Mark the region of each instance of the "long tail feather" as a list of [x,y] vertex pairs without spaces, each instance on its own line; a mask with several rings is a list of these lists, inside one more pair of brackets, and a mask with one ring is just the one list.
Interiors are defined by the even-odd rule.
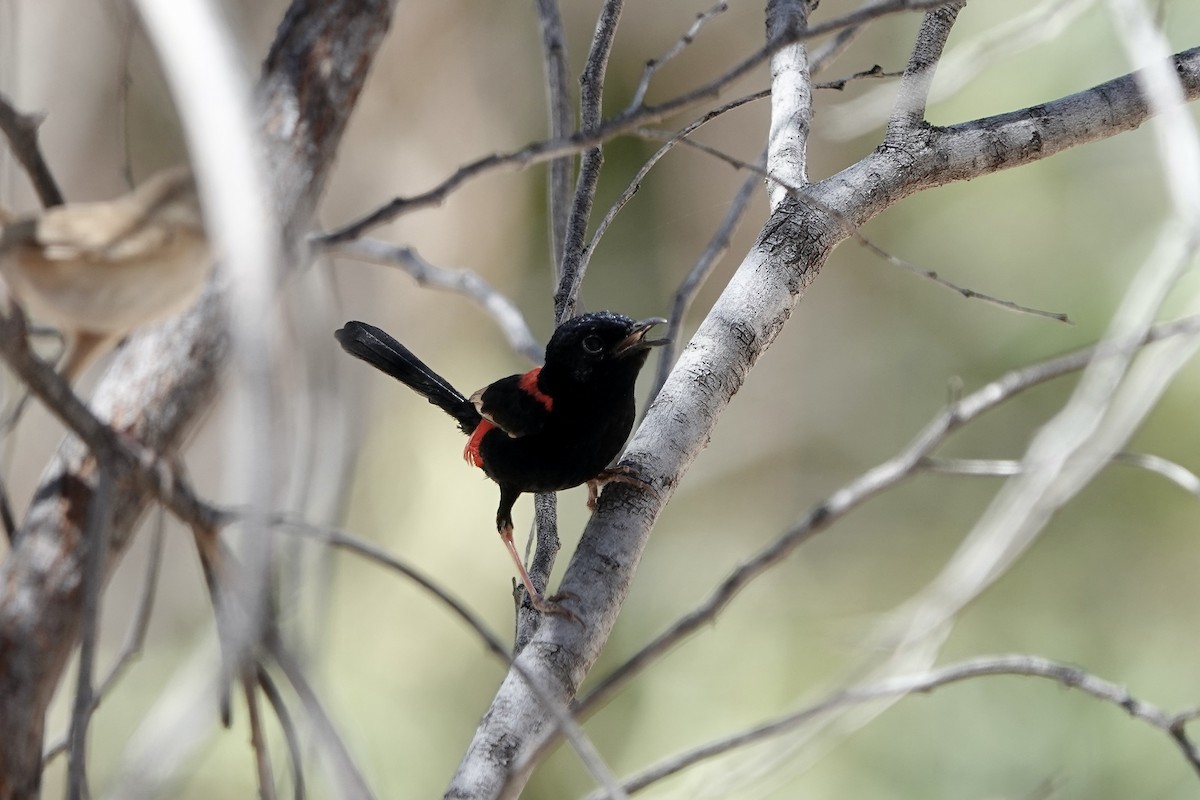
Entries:
[[344,350],[405,384],[454,418],[463,432],[470,434],[482,419],[471,402],[394,338],[377,327],[358,321],[349,321],[334,334]]

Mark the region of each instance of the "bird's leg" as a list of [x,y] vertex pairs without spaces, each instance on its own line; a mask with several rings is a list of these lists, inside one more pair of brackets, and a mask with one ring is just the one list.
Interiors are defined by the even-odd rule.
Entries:
[[578,622],[576,615],[561,605],[559,601],[575,597],[569,593],[560,593],[548,598],[535,588],[514,543],[513,534],[513,524],[511,518],[511,508],[519,494],[501,486],[501,500],[497,515],[497,529],[508,552],[518,572],[533,607],[541,613],[563,616],[572,621]]
[[628,465],[618,465],[602,472],[593,478],[587,481],[588,493],[587,505],[590,512],[595,512],[600,491],[609,483],[619,483],[631,486],[656,494],[657,490],[648,482],[642,479],[635,474],[634,468]]

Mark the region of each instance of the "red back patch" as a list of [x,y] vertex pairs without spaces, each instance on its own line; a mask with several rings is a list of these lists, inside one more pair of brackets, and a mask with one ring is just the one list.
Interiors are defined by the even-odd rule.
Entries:
[[547,411],[551,411],[553,406],[553,399],[538,388],[538,376],[542,367],[537,367],[521,376],[518,387],[538,401]]

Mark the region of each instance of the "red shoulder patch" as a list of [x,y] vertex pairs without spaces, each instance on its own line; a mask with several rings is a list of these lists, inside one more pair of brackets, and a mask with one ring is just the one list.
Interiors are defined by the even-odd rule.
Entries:
[[521,376],[517,386],[538,401],[547,411],[551,411],[553,406],[553,399],[548,395],[542,392],[538,386],[538,377],[542,367],[537,367]]
[[463,456],[467,463],[474,467],[483,468],[483,460],[480,450],[481,443],[484,436],[488,431],[492,430],[495,426],[491,421],[483,418],[477,426],[469,439],[464,451]]

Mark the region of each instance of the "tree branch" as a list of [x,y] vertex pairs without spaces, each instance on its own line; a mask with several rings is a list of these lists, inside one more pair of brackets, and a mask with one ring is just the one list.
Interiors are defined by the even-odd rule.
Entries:
[[[1081,668],[1032,655],[1004,655],[979,657],[921,674],[901,677],[840,691],[820,701],[776,719],[677,755],[626,780],[623,785],[628,792],[634,793],[700,762],[785,732],[838,709],[916,693],[928,693],[959,682],[990,676],[1015,676],[1043,678],[1116,706],[1134,718],[1168,735],[1194,770],[1200,774],[1200,751],[1184,731],[1185,724],[1197,715],[1195,709],[1172,714],[1132,695],[1124,687],[1101,678]],[[587,800],[600,800],[600,795],[591,794]]]
[[[608,488],[585,531],[559,588],[576,595],[581,627],[559,619],[547,619],[517,661],[544,686],[554,687],[563,702],[572,698],[606,642],[658,514],[710,436],[717,419],[760,355],[769,347],[834,247],[850,235],[844,220],[858,226],[915,191],[1037,160],[1075,145],[1135,128],[1151,116],[1132,75],[1043,106],[942,129],[922,128],[899,143],[890,143],[842,172],[807,187],[811,204],[787,197],[771,215],[755,243],[687,347],[630,443],[625,457],[657,491],[651,496],[621,485]],[[494,758],[496,753],[535,752],[548,734],[547,719],[516,675],[510,674],[498,691],[492,708],[504,708],[507,713],[487,715],[463,761],[491,765],[492,774],[512,787],[524,785],[533,764],[523,758],[510,775],[510,760]],[[1200,94],[1200,48],[1175,56],[1174,64],[1189,100]]]
[[[6,732],[6,746],[0,749],[0,799],[35,796],[40,783],[43,715],[78,635],[82,610],[81,595],[76,589],[83,568],[82,517],[93,493],[85,450],[73,437],[64,443],[48,469],[21,528],[17,542],[0,567],[0,686],[0,728]],[[293,238],[307,227],[345,125],[390,18],[394,3],[341,0],[319,3],[297,0],[284,20],[267,61],[261,96],[265,99],[261,123],[282,205],[280,214]],[[154,451],[169,456],[178,450],[216,394],[219,374],[229,352],[222,307],[224,285],[214,283],[190,313],[165,325],[134,335],[98,386],[93,403],[97,415]],[[113,500],[113,527],[108,569],[115,568],[150,497],[140,485],[117,479]],[[330,59],[353,68],[329,70]]]
[[43,206],[47,208],[64,204],[64,198],[42,154],[38,141],[37,132],[43,120],[41,116],[24,114],[18,111],[5,96],[0,95],[0,128],[8,140],[10,148],[28,176]]

